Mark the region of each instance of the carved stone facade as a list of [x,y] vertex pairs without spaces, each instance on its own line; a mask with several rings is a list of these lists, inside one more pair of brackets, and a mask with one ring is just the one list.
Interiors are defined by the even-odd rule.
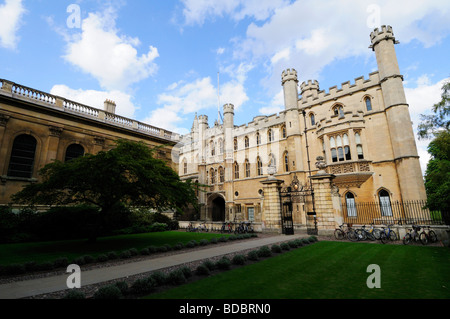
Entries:
[[[340,213],[340,204],[350,198],[360,202],[375,202],[380,200],[380,190],[388,190],[391,200],[424,200],[426,196],[413,130],[394,47],[396,41],[391,27],[385,26],[373,31],[370,37],[380,70],[370,74],[368,78],[360,77],[353,82],[344,82],[341,87],[331,87],[328,92],[320,90],[318,81],[305,81],[299,87],[297,70],[289,69],[282,72],[281,82],[284,89],[285,111],[269,116],[258,116],[250,123],[238,126],[234,124],[234,105],[225,104],[223,122],[210,127],[206,115],[196,116],[190,134],[183,136],[179,145],[179,174],[184,179],[191,179],[210,186],[210,191],[200,194],[199,202],[204,206],[199,219],[211,221],[230,220],[252,220],[263,227],[276,224],[272,216],[281,217],[281,212],[275,213],[274,188],[288,187],[296,177],[300,184],[316,187],[315,193],[320,227],[334,228]],[[218,190],[225,200],[226,214],[217,220],[212,217],[209,197],[216,197]],[[311,203],[293,203],[294,224],[304,225],[306,212],[311,211]],[[311,166],[318,157],[317,167]],[[270,183],[270,179],[279,181]]]
[[170,132],[114,114],[115,110],[115,103],[109,100],[105,102],[104,109],[97,109],[58,97],[5,80],[0,80],[0,205],[9,204],[10,196],[21,190],[24,185],[38,181],[38,170],[54,160],[64,161],[87,153],[94,154],[114,147],[114,142],[119,139],[125,139],[135,141],[142,141],[152,147],[165,145],[156,155],[166,161],[176,172],[179,168],[172,160],[171,155],[173,147],[178,142],[178,136]]

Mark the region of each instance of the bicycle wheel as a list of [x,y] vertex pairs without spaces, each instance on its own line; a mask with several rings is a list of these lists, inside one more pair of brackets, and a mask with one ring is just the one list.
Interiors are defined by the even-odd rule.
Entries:
[[399,238],[398,237],[395,231],[391,230],[389,237],[389,238],[391,241],[395,241]]
[[358,237],[355,231],[356,230],[349,230],[347,234],[347,238],[351,241],[354,242],[358,241]]
[[367,236],[366,231],[362,229],[359,229],[357,230],[358,240],[363,241],[367,239]]
[[410,244],[411,240],[412,239],[410,234],[408,233],[404,236],[403,240],[403,244],[406,245]]
[[344,233],[341,229],[336,229],[334,233],[334,235],[337,240],[341,240],[344,239],[345,234]]
[[430,230],[429,234],[429,238],[431,243],[436,243],[438,240],[436,233],[434,231]]
[[387,235],[385,232],[386,231],[382,231],[380,234],[380,241],[384,244],[386,244],[388,240]]
[[381,235],[381,232],[383,232],[379,229],[374,229],[373,232],[373,234],[376,240],[379,240]]
[[374,236],[373,232],[368,232],[367,234],[367,238],[372,241],[375,241],[376,239],[375,234]]
[[428,238],[425,232],[422,232],[419,236],[420,240],[423,245],[427,245],[428,243]]

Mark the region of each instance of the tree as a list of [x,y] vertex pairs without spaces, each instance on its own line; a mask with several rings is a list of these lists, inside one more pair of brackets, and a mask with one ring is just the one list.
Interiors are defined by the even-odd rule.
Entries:
[[443,215],[444,219],[448,219],[450,211],[450,130],[439,132],[435,139],[429,144],[428,148],[431,158],[427,166],[425,177],[425,184],[428,200],[428,207],[432,210],[440,210]]
[[442,98],[440,102],[434,105],[432,109],[434,114],[432,115],[421,115],[422,123],[418,127],[418,131],[419,139],[426,139],[431,138],[441,131],[450,129],[450,82],[446,82],[442,88]]
[[427,207],[432,210],[437,210],[441,211],[444,221],[450,225],[450,82],[446,82],[442,88],[442,97],[441,101],[433,106],[433,115],[421,115],[423,121],[419,126],[419,139],[425,139],[434,138],[430,143],[428,147],[428,152],[432,156],[427,166],[425,177],[425,184],[428,200]]
[[95,155],[88,154],[84,156],[64,163],[57,161],[47,165],[40,170],[41,182],[34,184],[27,185],[23,190],[12,197],[12,201],[18,204],[58,206],[87,204],[98,207],[100,218],[93,231],[92,239],[96,238],[101,225],[109,219],[117,208],[123,206],[144,207],[162,211],[172,209],[180,212],[189,204],[196,206],[197,202],[195,191],[190,182],[182,182],[177,174],[161,160],[153,158],[153,150],[141,143],[119,140],[115,148],[106,152],[101,152]]

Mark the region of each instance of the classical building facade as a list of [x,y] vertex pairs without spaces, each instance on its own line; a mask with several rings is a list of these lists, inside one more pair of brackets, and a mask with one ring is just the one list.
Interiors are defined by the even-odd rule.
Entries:
[[[353,215],[359,213],[351,205],[358,202],[377,202],[388,206],[392,201],[427,199],[408,106],[394,46],[397,42],[391,26],[384,26],[371,32],[371,48],[377,57],[378,71],[369,74],[368,78],[361,77],[331,88],[328,92],[321,90],[317,81],[312,80],[299,84],[297,70],[289,69],[282,72],[281,82],[284,89],[285,110],[279,114],[255,117],[252,122],[239,126],[234,124],[234,106],[227,103],[223,108],[223,123],[216,122],[214,126],[209,127],[206,115],[196,116],[190,134],[183,136],[179,145],[179,174],[184,179],[190,179],[208,187],[206,191],[198,193],[201,206],[199,220],[216,221],[251,220],[265,228],[279,228],[283,223],[283,194],[298,189],[300,200],[291,202],[289,209],[292,214],[294,224],[303,225],[307,222],[309,212],[313,211],[321,227],[331,229],[341,222],[342,214]],[[351,207],[344,212],[341,208],[343,204]]]
[[162,146],[156,156],[166,161],[168,165],[177,171],[177,166],[172,160],[171,156],[173,146],[177,143],[179,136],[171,132],[115,114],[116,104],[112,101],[106,99],[103,109],[98,109],[30,88],[5,80],[0,80],[0,205],[8,205],[11,196],[19,191],[26,185],[39,180],[38,170],[54,160],[66,161],[83,155],[87,153],[95,154],[101,151],[106,151],[114,147],[116,140],[121,139],[144,142],[151,147]]

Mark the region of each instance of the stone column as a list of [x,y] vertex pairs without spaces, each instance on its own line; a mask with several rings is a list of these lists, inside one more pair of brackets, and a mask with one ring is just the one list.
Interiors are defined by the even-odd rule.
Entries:
[[317,226],[319,235],[329,235],[333,233],[336,226],[332,195],[333,183],[334,175],[323,172],[320,172],[316,175],[311,177],[311,181],[314,192],[315,207],[317,219]]
[[264,208],[262,214],[262,220],[264,224],[263,230],[270,231],[276,231],[282,233],[281,207],[280,194],[281,185],[284,181],[276,179],[271,175],[267,180],[260,182],[263,184],[264,198]]
[[50,126],[52,127],[49,127],[49,136],[48,138],[46,150],[47,158],[45,159],[45,163],[42,163],[43,165],[44,166],[56,160],[58,155],[58,151],[60,138],[63,131],[63,128],[54,126]]

